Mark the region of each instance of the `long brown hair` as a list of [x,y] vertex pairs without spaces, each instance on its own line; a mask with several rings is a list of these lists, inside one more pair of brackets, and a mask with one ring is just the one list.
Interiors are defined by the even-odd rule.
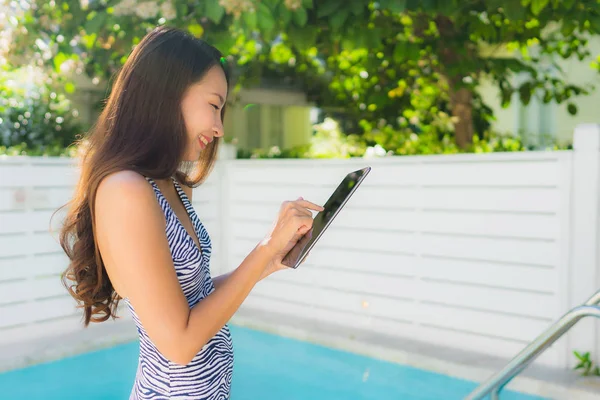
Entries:
[[189,86],[199,81],[211,67],[221,65],[229,82],[229,75],[221,54],[212,46],[178,29],[159,27],[148,33],[135,48],[118,74],[105,107],[95,124],[86,137],[79,141],[81,152],[80,176],[73,198],[65,206],[69,209],[59,235],[59,242],[71,262],[62,275],[62,282],[84,311],[84,325],[88,326],[90,322],[101,322],[116,316],[116,311],[120,298],[114,289],[105,269],[98,247],[94,217],[95,196],[101,180],[111,173],[123,170],[131,170],[155,179],[164,179],[174,176],[184,185],[195,187],[203,182],[214,166],[219,142],[217,137],[201,154],[200,159],[193,163],[183,163],[187,137],[181,107],[181,100]]

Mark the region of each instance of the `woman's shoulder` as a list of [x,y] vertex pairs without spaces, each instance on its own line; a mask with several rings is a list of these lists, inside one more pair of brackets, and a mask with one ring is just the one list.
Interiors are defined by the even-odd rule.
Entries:
[[131,170],[123,170],[109,174],[102,179],[98,186],[96,194],[96,204],[100,207],[106,209],[111,209],[114,207],[124,207],[135,206],[139,207],[150,206],[156,201],[154,191],[152,187],[143,175]]
[[150,187],[145,177],[139,173],[131,170],[122,170],[120,171],[114,172],[108,175],[101,180],[98,186],[98,195],[102,192],[121,192],[126,195],[130,192],[148,191]]
[[111,173],[102,179],[100,185],[107,185],[111,187],[118,185],[123,185],[136,187],[142,184],[146,186],[148,185],[146,178],[141,174],[135,171],[131,170],[122,170]]

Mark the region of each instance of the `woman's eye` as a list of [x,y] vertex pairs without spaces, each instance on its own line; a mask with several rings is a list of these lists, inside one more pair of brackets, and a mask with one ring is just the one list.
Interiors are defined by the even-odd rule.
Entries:
[[219,107],[217,105],[211,104],[211,106],[215,108],[217,110],[219,110]]

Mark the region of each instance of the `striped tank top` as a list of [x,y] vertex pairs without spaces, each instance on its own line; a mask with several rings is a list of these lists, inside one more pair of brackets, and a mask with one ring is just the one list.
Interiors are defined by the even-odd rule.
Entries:
[[[233,367],[233,347],[229,329],[226,324],[199,352],[188,365],[175,364],[163,356],[149,337],[129,300],[124,298],[134,319],[139,336],[140,348],[138,366],[135,380],[129,400],[158,399],[229,399]],[[179,282],[191,309],[215,289],[209,270],[209,264],[211,252],[211,243],[209,235],[197,216],[187,196],[174,178],[173,183],[190,219],[200,244],[200,249],[180,221],[155,182],[150,178],[146,178],[153,187],[158,201],[165,215],[166,221],[166,233],[173,262]]]

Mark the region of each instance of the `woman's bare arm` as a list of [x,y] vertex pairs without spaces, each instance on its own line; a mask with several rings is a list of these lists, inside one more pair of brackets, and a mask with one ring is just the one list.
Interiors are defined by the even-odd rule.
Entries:
[[151,339],[165,357],[179,364],[188,364],[198,352],[230,319],[248,295],[273,257],[273,251],[266,245],[258,245],[237,268],[218,284],[215,291],[190,309],[177,278],[165,234],[165,217],[157,203],[153,189],[141,175],[131,171],[121,171],[105,178],[99,186],[96,199],[95,218],[99,245],[106,268],[114,287],[121,296],[129,299]]

